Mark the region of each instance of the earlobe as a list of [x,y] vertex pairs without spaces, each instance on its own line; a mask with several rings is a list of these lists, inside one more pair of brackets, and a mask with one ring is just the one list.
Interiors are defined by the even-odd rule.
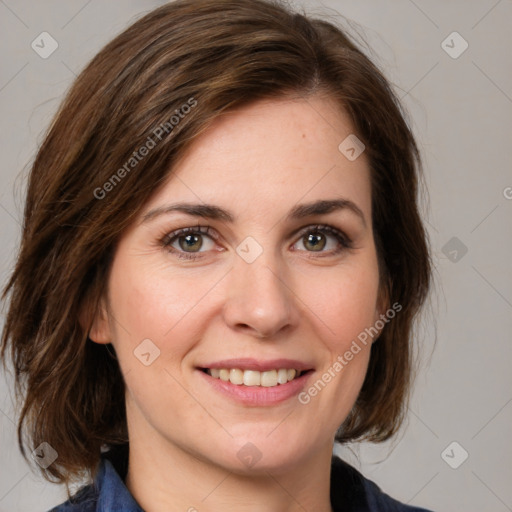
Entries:
[[382,324],[381,316],[382,314],[380,310],[376,308],[375,315],[374,327],[378,330],[378,334],[372,338],[372,344],[378,341],[382,333],[382,331],[384,327]]
[[93,342],[101,344],[107,344],[111,342],[111,335],[107,308],[104,300],[101,299],[95,311],[89,314],[84,315],[81,319],[81,325],[88,332],[88,336]]
[[380,337],[385,326],[387,322],[385,319],[387,318],[387,311],[389,308],[389,288],[386,286],[381,286],[379,290],[378,295],[375,311],[374,326],[379,331],[377,335],[372,339],[372,344],[377,341]]

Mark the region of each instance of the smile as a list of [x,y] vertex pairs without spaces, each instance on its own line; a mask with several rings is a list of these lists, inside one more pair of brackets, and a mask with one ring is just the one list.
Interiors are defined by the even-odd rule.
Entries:
[[250,386],[273,387],[286,384],[300,376],[302,372],[294,369],[288,369],[284,368],[265,371],[261,372],[256,370],[244,370],[237,368],[228,369],[224,368],[220,369],[216,368],[204,369],[203,371],[214,378],[237,385]]
[[236,402],[248,406],[273,406],[297,396],[304,388],[314,372],[312,364],[290,359],[277,359],[264,361],[249,358],[241,359],[228,359],[221,361],[209,362],[196,367],[197,373],[206,385],[216,393]]

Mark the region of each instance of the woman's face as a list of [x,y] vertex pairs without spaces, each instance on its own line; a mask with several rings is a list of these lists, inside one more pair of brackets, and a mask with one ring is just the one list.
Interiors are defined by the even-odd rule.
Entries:
[[306,100],[265,100],[217,119],[173,170],[167,182],[147,203],[137,223],[124,234],[117,248],[109,281],[108,320],[97,319],[90,337],[98,342],[113,342],[126,383],[127,418],[131,443],[142,443],[163,453],[182,453],[236,472],[264,470],[284,471],[318,453],[330,453],[335,432],[353,406],[365,376],[372,343],[352,343],[380,317],[377,307],[379,275],[372,229],[370,175],[365,153],[351,161],[337,148],[353,131],[349,120],[331,100],[314,96]]

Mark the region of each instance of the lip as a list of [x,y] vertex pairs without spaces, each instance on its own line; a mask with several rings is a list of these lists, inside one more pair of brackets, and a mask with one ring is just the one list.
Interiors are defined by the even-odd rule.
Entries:
[[298,371],[305,371],[313,369],[313,365],[296,360],[288,359],[277,359],[264,361],[251,358],[239,358],[237,359],[229,359],[208,363],[198,366],[199,369],[230,369],[253,370],[262,372],[277,369],[294,369]]
[[[253,386],[237,385],[212,377],[197,367],[196,371],[205,384],[209,386],[216,392],[241,405],[259,407],[268,407],[277,405],[297,396],[306,386],[308,380],[313,373],[312,369],[291,381],[271,387]],[[266,369],[268,367],[265,362],[262,366]],[[253,367],[244,369],[257,369]],[[277,368],[273,365],[272,369]],[[284,368],[284,365],[279,368]]]

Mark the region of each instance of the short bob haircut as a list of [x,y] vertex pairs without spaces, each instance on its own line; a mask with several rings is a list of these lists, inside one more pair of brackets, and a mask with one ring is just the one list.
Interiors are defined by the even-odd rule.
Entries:
[[307,17],[274,0],[180,0],[166,4],[141,18],[103,48],[76,79],[56,115],[35,158],[29,177],[21,244],[17,262],[2,296],[10,299],[1,342],[1,357],[13,363],[17,398],[22,403],[18,425],[18,444],[23,455],[45,441],[58,452],[58,459],[42,473],[48,480],[68,484],[83,477],[84,471],[94,476],[102,451],[128,442],[124,381],[112,346],[93,343],[88,337],[91,320],[106,289],[115,245],[196,138],[220,115],[262,99],[305,98],[321,93],[335,100],[350,116],[355,134],[365,145],[371,174],[372,216],[379,266],[381,292],[389,305],[398,302],[403,308],[385,327],[372,348],[368,371],[356,403],[336,435],[337,441],[364,440],[379,442],[394,436],[404,419],[413,371],[412,328],[431,287],[431,261],[427,236],[418,210],[418,186],[422,175],[420,154],[399,102],[384,76],[343,31],[327,21]]

